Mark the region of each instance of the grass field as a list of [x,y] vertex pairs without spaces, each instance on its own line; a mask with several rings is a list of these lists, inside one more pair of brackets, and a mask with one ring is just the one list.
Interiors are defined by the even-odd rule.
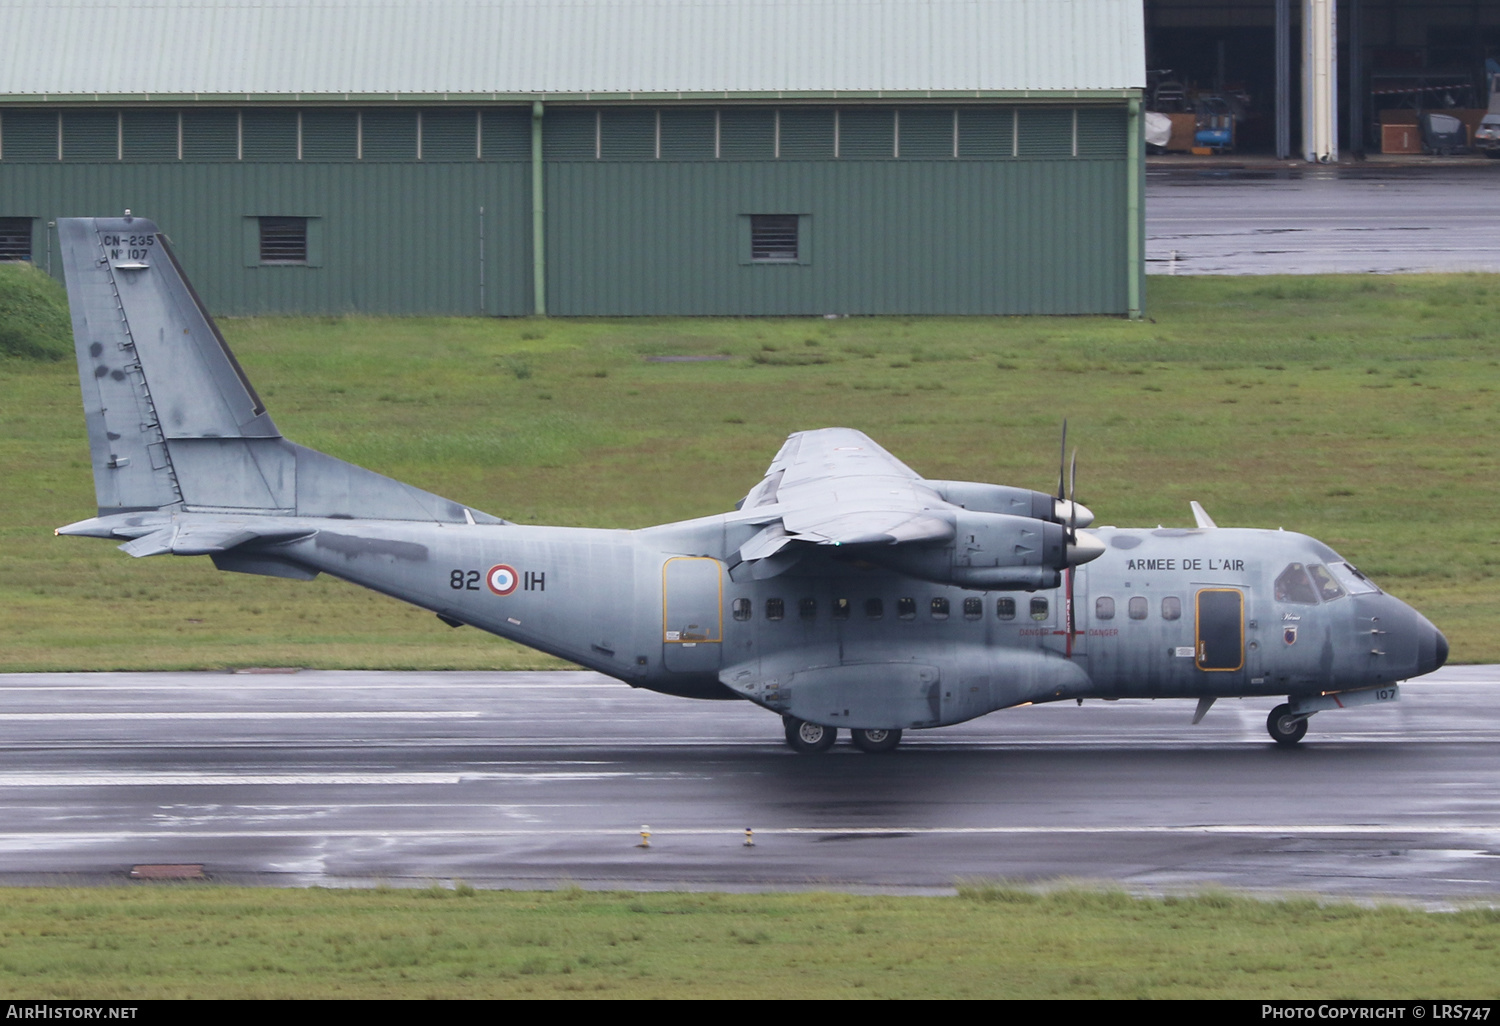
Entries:
[[[1323,538],[1392,592],[1416,605],[1449,635],[1454,661],[1499,661],[1496,528],[1500,278],[1483,275],[1149,280],[1150,322],[1100,318],[915,318],[652,320],[230,319],[222,327],[283,432],[298,441],[515,521],[628,528],[726,510],[756,482],[788,431],[833,424],[863,429],[924,475],[1054,488],[1059,424],[1065,415],[1081,452],[1079,495],[1108,525],[1190,524],[1188,499],[1200,499],[1221,526],[1287,527]],[[5,610],[0,670],[182,668],[278,665],[405,668],[556,667],[556,661],[329,579],[308,583],[217,573],[205,559],[129,559],[105,542],[51,536],[53,527],[93,515],[94,499],[73,362],[0,356],[0,606]],[[704,362],[650,362],[662,354],[724,357]]]
[[424,890],[301,891],[199,887],[11,890],[0,910],[0,991],[24,999],[559,997],[640,998],[1238,998],[1243,999],[1422,998],[1494,1000],[1500,991],[1500,912],[1488,908],[1435,914],[1394,906],[1367,908],[1302,900],[1264,902],[1217,893],[1188,898],[1135,899],[1118,892],[1077,890],[1043,894],[995,886],[965,886],[957,898],[866,897],[826,893],[771,895],[599,893],[570,888],[548,893],[486,892],[434,885]]

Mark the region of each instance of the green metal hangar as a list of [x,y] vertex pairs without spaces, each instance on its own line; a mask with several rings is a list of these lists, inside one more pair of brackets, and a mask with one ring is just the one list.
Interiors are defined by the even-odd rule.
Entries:
[[57,216],[133,213],[154,218],[174,241],[208,305],[217,312],[551,315],[1140,314],[1143,292],[1141,99],[1145,76],[1141,0],[301,0],[4,0],[0,38],[0,257],[51,266]]

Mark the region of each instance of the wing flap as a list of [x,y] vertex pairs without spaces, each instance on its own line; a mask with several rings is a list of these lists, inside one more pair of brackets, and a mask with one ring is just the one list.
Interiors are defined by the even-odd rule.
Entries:
[[806,514],[783,516],[783,524],[797,539],[827,545],[894,544],[949,541],[955,536],[955,526],[951,517],[946,517],[939,511],[897,509],[893,510],[866,509],[842,513],[835,510],[819,510]]

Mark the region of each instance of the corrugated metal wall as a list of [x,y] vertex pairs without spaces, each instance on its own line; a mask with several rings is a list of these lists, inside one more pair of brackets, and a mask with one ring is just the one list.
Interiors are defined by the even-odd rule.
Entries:
[[[397,163],[363,163],[17,164],[0,168],[0,212],[39,220],[32,259],[46,266],[45,223],[60,216],[118,215],[126,208],[155,220],[174,242],[188,274],[213,312],[229,315],[266,313],[479,314],[479,207],[485,207],[487,314],[516,316],[530,313],[530,167],[519,163]],[[323,253],[320,266],[260,266],[246,236],[257,229],[254,217],[287,215],[315,217]]]
[[[1125,310],[1126,225],[1124,160],[826,162],[565,162],[548,166],[549,311],[560,314],[601,315],[702,314],[706,315],[1119,313]],[[803,214],[809,257],[798,263],[750,263],[741,219],[756,213]]]
[[[903,107],[549,108],[545,120],[548,312],[559,315],[660,315],[1124,313],[1128,303],[1126,122],[1123,102],[1113,106]],[[532,312],[530,111],[380,109],[192,109],[176,112],[8,109],[0,112],[0,216],[37,218],[34,260],[46,263],[42,224],[57,217],[134,212],[154,218],[174,240],[201,294],[217,313],[428,313],[522,315]],[[309,217],[307,266],[263,265],[255,242],[259,216]],[[800,259],[772,264],[751,261],[749,217],[758,214],[800,215]]]

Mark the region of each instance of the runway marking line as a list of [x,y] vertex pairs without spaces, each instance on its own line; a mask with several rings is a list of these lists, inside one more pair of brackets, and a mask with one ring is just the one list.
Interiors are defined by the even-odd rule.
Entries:
[[[755,827],[756,836],[782,836],[861,835],[876,838],[895,834],[919,836],[1135,835],[1293,835],[1297,836],[1368,835],[1391,837],[1464,835],[1490,837],[1500,834],[1500,830],[1456,825],[1394,826],[1390,824],[1306,825],[1205,824],[1184,825],[1076,827],[1060,826],[934,827]],[[235,839],[240,838],[367,838],[513,837],[524,838],[634,836],[639,829],[624,825],[615,828],[443,829],[214,830],[175,830],[171,829],[86,833],[64,832],[0,832],[0,841],[89,841],[163,838]],[[652,827],[652,838],[725,836],[742,842],[744,826],[667,829]]]

